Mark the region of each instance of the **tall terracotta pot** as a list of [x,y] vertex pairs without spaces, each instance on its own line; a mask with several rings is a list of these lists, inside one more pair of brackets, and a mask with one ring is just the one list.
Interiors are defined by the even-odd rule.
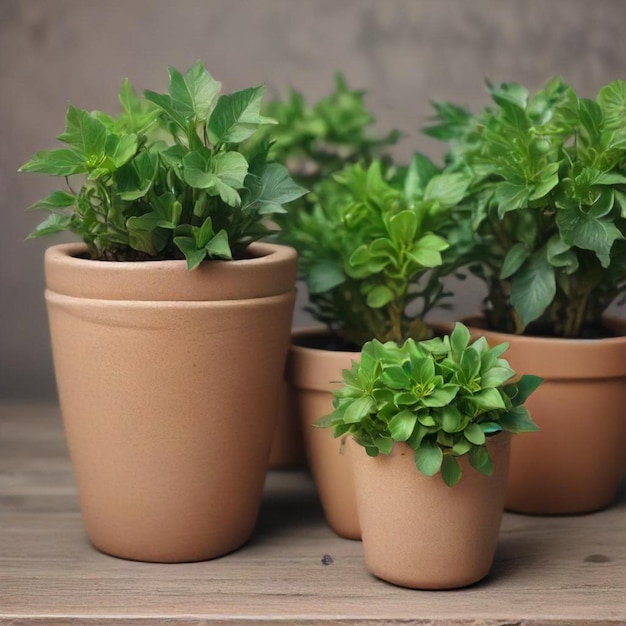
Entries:
[[306,467],[306,456],[300,422],[295,417],[296,412],[295,408],[294,389],[283,380],[280,387],[277,415],[277,422],[271,447],[269,465],[270,469],[301,469]]
[[333,391],[341,385],[342,371],[351,367],[352,362],[360,359],[360,353],[325,350],[302,345],[309,336],[323,336],[324,330],[313,331],[309,330],[294,331],[288,358],[285,376],[293,391],[295,411],[301,423],[307,458],[328,523],[337,534],[348,539],[360,539],[360,532],[349,452],[339,439],[333,438],[332,429],[315,427],[314,423],[320,418],[332,412]]
[[208,262],[188,273],[184,260],[128,263],[92,261],[84,258],[84,245],[72,244],[50,247],[45,258],[48,312],[59,398],[85,526],[92,543],[101,551],[124,558],[160,562],[180,562],[210,559],[236,549],[249,538],[257,517],[274,426],[278,391],[286,357],[295,292],[296,254],[291,248],[262,244],[250,245],[251,259],[226,262]]
[[540,428],[539,433],[521,434],[513,441],[506,508],[513,511],[532,514],[576,514],[592,512],[609,505],[615,496],[620,477],[626,428],[624,409],[626,402],[626,337],[586,340],[516,336],[473,328],[473,336],[484,335],[491,345],[506,341],[511,345],[505,357],[519,375],[529,373],[544,377],[544,382],[525,404]]
[[470,467],[467,457],[458,458],[464,476],[452,489],[444,484],[440,474],[428,478],[416,470],[413,450],[407,444],[396,444],[389,456],[368,457],[364,449],[350,439],[357,502],[366,564],[371,573],[382,579],[400,586],[421,589],[449,589],[469,585],[485,577],[492,566],[503,511],[510,451],[511,434],[502,433],[488,439],[487,447],[494,466],[493,475],[486,477]]

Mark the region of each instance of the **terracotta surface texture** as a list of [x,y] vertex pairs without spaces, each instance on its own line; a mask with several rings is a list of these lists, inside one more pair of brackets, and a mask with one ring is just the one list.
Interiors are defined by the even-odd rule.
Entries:
[[397,585],[420,589],[450,589],[470,585],[486,576],[493,562],[503,510],[509,460],[511,435],[502,433],[491,438],[487,445],[494,467],[493,475],[487,478],[470,467],[467,457],[458,458],[464,475],[452,489],[445,484],[440,474],[430,477],[421,474],[415,466],[413,450],[406,444],[396,444],[389,456],[368,457],[364,449],[351,438],[348,443],[354,469],[354,477],[366,565],[375,576]]
[[306,455],[300,422],[296,418],[294,389],[283,380],[279,393],[278,410],[276,427],[271,447],[269,467],[273,469],[289,469],[303,468],[307,466]]
[[506,504],[508,510],[532,514],[576,514],[596,511],[610,504],[614,499],[622,471],[626,433],[626,337],[586,340],[523,337],[475,329],[474,336],[484,335],[490,344],[507,341],[511,346],[504,356],[518,374],[534,374],[544,378],[544,382],[525,404],[541,430],[536,433],[524,433],[515,438],[512,447],[510,476]]
[[[299,338],[311,334],[310,330],[295,331],[289,352],[286,371],[286,380],[292,387],[296,414],[301,423],[307,457],[327,521],[333,530],[342,537],[353,539],[361,539],[349,453],[346,446],[340,440],[333,437],[332,429],[314,427],[315,422],[332,411],[333,390],[338,388],[342,380],[342,370],[350,368],[353,361],[358,360],[360,353],[314,349],[297,345]],[[325,330],[318,330],[317,334],[323,334]]]
[[261,496],[276,417],[278,391],[287,351],[295,292],[296,256],[292,249],[263,244],[250,246],[256,260],[205,263],[198,271],[187,272],[184,262],[112,263],[74,259],[81,247],[74,245],[55,246],[46,252],[47,301],[59,397],[85,525],[93,545],[105,552],[128,559],[167,562],[203,560],[232,551],[247,540],[253,529]]

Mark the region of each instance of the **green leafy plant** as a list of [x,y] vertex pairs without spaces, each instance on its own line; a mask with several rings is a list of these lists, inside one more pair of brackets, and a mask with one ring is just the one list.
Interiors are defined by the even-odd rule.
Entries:
[[[267,234],[266,217],[285,210],[282,205],[302,196],[306,191],[293,182],[284,166],[268,161],[269,144],[262,141],[249,150],[242,144],[265,126],[276,122],[261,114],[262,86],[220,95],[221,86],[198,61],[185,75],[171,67],[169,90],[165,95],[147,90],[142,98],[138,97],[127,80],[121,85],[120,100],[123,111],[117,118],[98,111],[88,111],[69,106],[65,132],[57,137],[67,147],[36,153],[20,170],[28,172],[39,172],[67,178],[67,190],[58,190],[32,206],[51,213],[30,235],[36,237],[68,230],[81,236],[94,259],[111,260],[186,259],[190,270],[206,259],[231,259],[245,256],[247,245]],[[79,187],[69,181],[79,175]]]
[[463,197],[467,187],[467,178],[461,174],[441,174],[433,163],[418,153],[408,167],[400,170],[376,160],[367,167],[360,164],[352,165],[316,186],[311,196],[312,210],[292,211],[282,222],[289,222],[280,233],[280,239],[298,250],[301,278],[307,283],[312,313],[350,346],[357,349],[370,339],[401,341],[408,337],[423,339],[432,333],[423,320],[424,313],[436,303],[442,293],[440,280],[427,279],[428,272],[446,262],[445,251],[450,251],[450,244],[443,236],[451,219],[450,209]]
[[600,323],[602,312],[626,289],[626,81],[615,81],[602,88],[595,99],[580,98],[561,78],[554,78],[532,97],[524,86],[512,82],[488,86],[494,104],[475,116],[457,105],[435,103],[435,122],[424,132],[449,143],[448,159],[450,171],[464,172],[473,180],[458,216],[459,228],[471,229],[474,234],[474,250],[467,258],[471,269],[488,283],[485,314],[490,327],[500,331],[582,338]]
[[414,451],[416,468],[428,477],[440,472],[446,484],[451,487],[461,479],[462,471],[457,458],[468,454],[470,466],[483,474],[491,475],[493,467],[486,445],[488,438],[502,431],[517,433],[539,430],[523,404],[531,393],[541,384],[542,378],[524,374],[517,382],[509,382],[516,374],[501,356],[509,346],[505,343],[490,348],[484,336],[470,344],[470,333],[466,327],[457,323],[451,335],[419,342],[409,339],[401,346],[394,342],[383,343],[374,340],[364,345],[359,362],[343,372],[344,385],[334,392],[334,412],[318,422],[319,426],[334,428],[335,437],[351,436],[366,449],[367,455],[390,454],[395,442],[405,442]]
[[344,76],[338,72],[335,77],[335,90],[310,106],[302,94],[291,88],[287,98],[270,100],[263,106],[263,113],[278,121],[278,125],[267,128],[259,135],[259,139],[269,138],[272,143],[269,153],[273,159],[286,164],[295,180],[308,189],[312,189],[315,184],[342,169],[345,165],[360,162],[369,163],[384,156],[385,150],[399,139],[400,134],[396,129],[384,136],[379,136],[371,130],[375,120],[365,103],[365,92],[349,88]]

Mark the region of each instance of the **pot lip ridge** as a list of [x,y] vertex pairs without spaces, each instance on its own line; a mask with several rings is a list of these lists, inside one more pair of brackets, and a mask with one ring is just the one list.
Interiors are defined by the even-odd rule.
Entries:
[[144,301],[200,301],[237,300],[278,295],[295,290],[297,263],[296,251],[288,246],[264,242],[256,242],[248,246],[254,258],[229,261],[207,261],[189,272],[185,260],[138,261],[134,262],[106,261],[78,258],[88,250],[84,243],[57,244],[46,249],[44,260],[47,290],[64,295],[90,299]]

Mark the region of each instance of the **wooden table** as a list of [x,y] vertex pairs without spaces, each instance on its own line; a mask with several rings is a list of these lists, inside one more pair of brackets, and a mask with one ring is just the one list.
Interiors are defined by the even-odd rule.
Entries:
[[[425,592],[402,589],[373,578],[364,567],[361,543],[338,538],[325,524],[311,481],[304,472],[270,472],[256,532],[251,541],[237,552],[209,562],[174,565],[147,564],[111,558],[93,549],[84,535],[57,407],[0,404],[0,625],[168,626],[324,624],[462,624],[467,625],[626,624],[626,488],[610,509],[588,516],[544,518],[505,514],[494,570],[485,581],[466,589],[447,592]],[[332,564],[322,564],[325,555],[332,557]]]

